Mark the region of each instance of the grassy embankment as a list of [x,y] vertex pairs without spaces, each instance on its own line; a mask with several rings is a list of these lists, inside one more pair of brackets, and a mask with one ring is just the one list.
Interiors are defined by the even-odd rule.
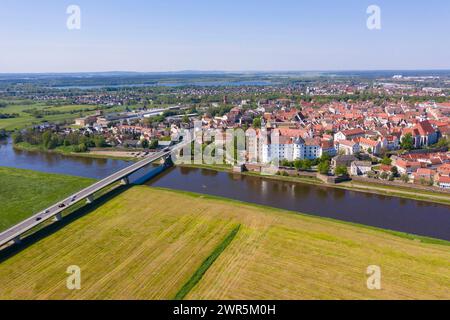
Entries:
[[1,205],[0,214],[0,231],[4,230],[10,227],[37,212],[73,193],[86,187],[95,181],[92,179],[43,173],[27,170],[0,167],[0,201]]
[[[383,231],[285,211],[209,196],[138,186],[130,189],[65,227],[0,264],[0,299],[171,299],[182,291],[188,299],[404,299],[430,298],[450,299],[450,243],[417,237],[415,241],[400,233],[391,234]],[[368,290],[366,270],[369,265],[379,265],[382,271],[382,290]],[[66,268],[77,264],[81,269],[81,290],[71,291],[66,288]],[[229,242],[225,241],[239,224],[239,229]],[[189,290],[183,290],[189,282]]]
[[[337,188],[360,192],[371,193],[423,201],[450,205],[450,194],[448,193],[436,191],[430,191],[414,188],[413,184],[403,187],[383,185],[375,183],[351,181],[333,185],[326,184],[317,178],[300,176],[298,177],[283,176],[277,175],[264,175],[253,172],[243,172],[239,174],[250,176],[258,177],[266,179],[294,182],[318,185],[333,188]],[[207,169],[222,172],[231,172],[231,166],[223,165],[219,166],[213,165],[181,165],[185,167]]]

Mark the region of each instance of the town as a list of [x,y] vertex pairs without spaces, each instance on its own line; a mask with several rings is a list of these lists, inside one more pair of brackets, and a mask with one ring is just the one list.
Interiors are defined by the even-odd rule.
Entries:
[[[104,150],[126,151],[133,155],[144,155],[153,150],[170,146],[181,129],[192,129],[194,121],[201,121],[203,130],[254,129],[259,142],[252,146],[247,140],[247,150],[241,170],[262,171],[266,165],[276,160],[280,163],[279,175],[300,175],[304,172],[317,172],[325,176],[334,176],[341,179],[326,181],[342,181],[349,176],[381,181],[402,183],[450,189],[450,155],[448,151],[450,126],[450,102],[435,102],[435,100],[445,101],[444,89],[431,91],[437,96],[429,96],[429,90],[418,90],[413,85],[403,86],[404,77],[394,76],[395,85],[381,86],[376,82],[370,89],[366,83],[338,85],[318,83],[314,88],[297,86],[297,95],[293,94],[292,86],[214,87],[171,89],[170,93],[180,95],[180,103],[175,105],[166,104],[160,107],[145,95],[143,91],[125,90],[111,94],[94,92],[82,93],[70,97],[72,104],[97,105],[97,110],[63,125],[45,122],[27,130],[17,131],[13,134],[14,143],[43,144],[50,150],[62,145],[76,152],[85,152],[91,149],[100,153]],[[59,90],[32,97],[36,101],[61,101],[64,91]],[[364,90],[365,96],[376,91],[378,95],[402,95],[402,99],[378,101],[356,94],[359,90]],[[415,97],[425,91],[429,100],[410,101],[410,97]],[[109,108],[115,108],[128,105],[122,112],[109,112]],[[262,135],[270,137],[274,132],[280,137],[276,140],[262,139]],[[276,91],[275,98],[258,99],[259,94],[273,95]],[[47,131],[47,143],[41,136]],[[199,141],[203,146],[212,142]],[[193,97],[198,100],[192,104]]]

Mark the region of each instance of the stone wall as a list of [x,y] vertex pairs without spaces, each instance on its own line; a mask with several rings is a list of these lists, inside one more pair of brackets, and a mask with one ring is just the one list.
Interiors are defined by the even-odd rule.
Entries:
[[407,188],[416,189],[434,192],[438,192],[449,193],[450,195],[450,190],[432,186],[425,186],[414,184],[414,185],[401,182],[394,181],[390,181],[374,179],[367,178],[363,177],[355,176],[351,178],[354,181],[361,182],[365,182],[382,185],[400,187]]

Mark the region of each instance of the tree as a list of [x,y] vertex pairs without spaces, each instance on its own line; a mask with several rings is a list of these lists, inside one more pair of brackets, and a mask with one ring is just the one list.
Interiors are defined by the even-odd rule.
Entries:
[[87,146],[83,143],[80,144],[74,147],[74,152],[86,152],[88,150]]
[[386,156],[382,159],[381,164],[386,165],[391,165],[392,163],[392,159],[390,159],[390,158]]
[[323,153],[320,159],[320,162],[331,161],[331,156],[327,153]]
[[294,163],[289,161],[285,159],[284,158],[281,162],[281,166],[286,167],[293,167],[294,165]]
[[441,138],[436,145],[437,148],[450,147],[450,141],[446,138]]
[[301,168],[303,170],[310,170],[312,167],[312,161],[308,159],[306,159],[302,161]]
[[23,142],[23,137],[21,133],[22,132],[17,131],[12,134],[12,138],[13,144],[17,144],[18,143]]
[[45,131],[42,135],[42,142],[43,146],[47,149],[49,149],[50,142],[52,137],[52,133],[49,131]]
[[396,166],[394,166],[391,168],[391,172],[393,177],[397,177],[398,175],[398,170]]
[[297,171],[299,171],[302,166],[302,160],[297,159],[297,160],[294,161],[294,166]]
[[319,173],[324,174],[322,175],[326,175],[329,173],[330,167],[330,163],[328,161],[324,161],[319,164],[318,169]]
[[99,148],[106,147],[107,145],[106,141],[104,137],[100,135],[101,136],[96,136],[94,139],[95,147]]
[[149,148],[149,141],[147,139],[143,139],[145,140],[142,140],[141,144],[142,148],[146,149]]
[[150,144],[149,147],[149,149],[156,149],[159,145],[159,141],[157,139],[153,139]]
[[411,133],[407,133],[402,139],[400,145],[402,149],[410,151],[411,150],[414,148],[414,143],[413,138]]
[[380,174],[380,178],[383,180],[386,180],[389,176],[390,175],[386,172],[384,171]]
[[253,122],[253,127],[256,128],[261,128],[261,119],[262,118],[258,117],[254,119]]
[[337,166],[335,170],[335,174],[338,176],[343,176],[348,175],[348,171],[346,166],[342,165],[338,165],[340,166]]
[[403,182],[408,183],[410,179],[409,180],[409,175],[407,174],[402,174],[400,178]]
[[184,124],[188,124],[190,121],[190,120],[187,114],[185,114],[182,119],[182,121]]
[[54,149],[59,146],[59,139],[57,135],[52,135],[50,140],[47,146],[48,149]]

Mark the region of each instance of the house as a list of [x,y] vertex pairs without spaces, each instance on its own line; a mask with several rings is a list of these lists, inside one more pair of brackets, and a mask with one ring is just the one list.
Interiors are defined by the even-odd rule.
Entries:
[[395,161],[395,165],[397,168],[399,173],[402,174],[411,174],[416,171],[417,171],[417,169],[421,168],[421,163],[416,161],[410,161],[402,159],[398,159]]
[[84,127],[88,125],[93,125],[97,120],[97,116],[88,116],[84,117],[75,119],[75,125]]
[[344,140],[351,140],[363,137],[365,136],[365,132],[364,130],[360,128],[355,128],[357,129],[344,130],[339,132],[334,135],[334,139],[335,141]]
[[389,165],[380,165],[379,171],[382,172],[391,173],[393,168],[393,166]]
[[305,138],[303,141],[303,146],[301,146],[300,154],[298,158],[299,159],[306,159],[313,160],[318,158],[321,157],[322,153],[321,142],[319,138]]
[[437,183],[440,188],[446,189],[450,189],[450,177],[446,176],[439,176],[438,179]]
[[356,154],[356,153],[360,152],[360,147],[359,143],[353,141],[341,140],[336,142],[335,143],[335,148],[339,154],[350,155]]
[[335,157],[334,157],[331,162],[332,167],[335,168],[338,166],[343,166],[350,167],[353,161],[358,161],[358,160],[355,156],[351,155],[339,155]]
[[437,130],[434,129],[431,124],[428,120],[417,123],[414,127],[410,128],[403,129],[402,132],[401,141],[407,134],[411,134],[413,139],[413,143],[415,148],[419,148],[432,145],[438,142],[438,138],[439,139]]
[[413,180],[415,184],[428,184],[432,185],[433,183],[434,178],[433,178],[436,173],[434,170],[425,168],[420,168],[415,172],[413,174]]
[[360,151],[364,151],[370,154],[378,155],[381,154],[382,148],[382,143],[379,141],[375,141],[370,139],[364,138],[359,138]]
[[437,173],[441,176],[443,176],[450,177],[450,163],[445,163],[437,168]]
[[372,163],[369,161],[354,161],[351,163],[351,167],[350,171],[351,175],[357,176],[361,175],[365,175],[369,172],[372,171]]
[[337,152],[337,151],[332,140],[328,140],[324,139],[321,142],[322,154],[327,154],[331,157],[332,157],[336,156]]
[[399,149],[400,145],[400,142],[397,136],[393,135],[390,135],[383,139],[383,148],[385,148],[388,150],[395,150]]

